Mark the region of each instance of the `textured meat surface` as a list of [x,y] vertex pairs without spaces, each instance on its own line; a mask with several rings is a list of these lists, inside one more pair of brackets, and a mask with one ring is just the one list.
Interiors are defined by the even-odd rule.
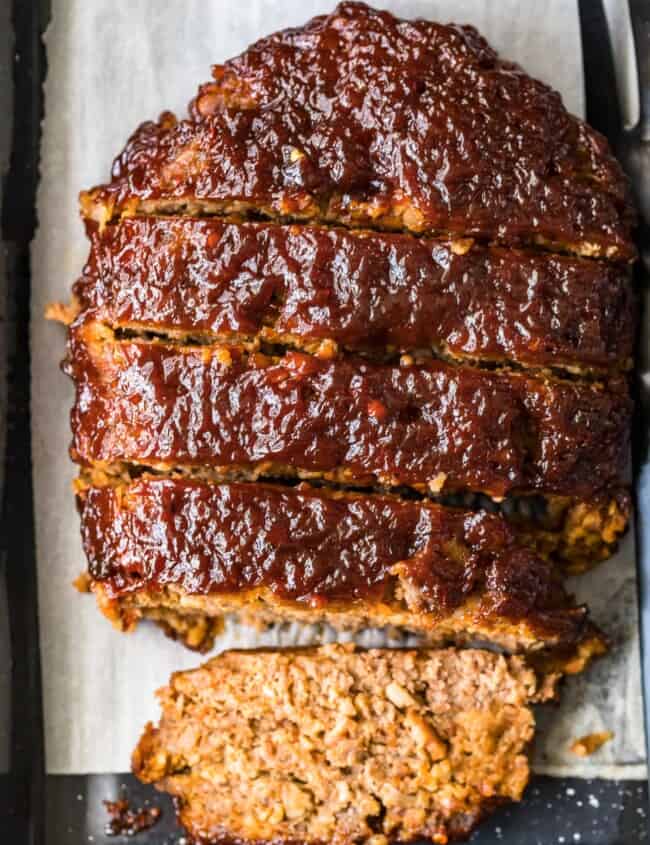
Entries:
[[229,347],[182,347],[138,341],[112,341],[96,323],[82,323],[72,329],[68,369],[76,382],[77,398],[72,417],[74,455],[82,462],[121,460],[156,465],[275,465],[360,483],[404,484],[433,490],[467,488],[497,496],[518,490],[590,496],[612,483],[621,483],[628,452],[631,404],[622,381],[607,391],[587,384],[535,379],[514,373],[492,372],[431,361],[418,365],[392,366],[352,358],[330,361],[295,351],[275,359]]
[[626,367],[631,359],[634,333],[633,299],[627,270],[613,264],[532,251],[483,247],[470,241],[419,240],[406,235],[272,224],[230,223],[217,219],[175,218],[127,218],[117,225],[91,231],[91,253],[83,274],[73,290],[82,308],[92,309],[111,325],[216,338],[235,335],[287,340],[295,345],[311,348],[328,339],[345,348],[384,351],[386,346],[405,351],[429,347],[458,357],[493,361],[510,360],[531,366],[566,366],[573,369]]
[[176,479],[143,479],[128,485],[88,488],[80,496],[82,535],[91,578],[102,585],[102,596],[109,600],[140,593],[164,604],[166,596],[211,596],[211,602],[185,602],[190,611],[223,616],[233,597],[248,594],[251,604],[258,600],[290,616],[292,607],[327,619],[328,612],[355,611],[364,615],[370,625],[400,624],[421,633],[445,634],[481,633],[510,646],[526,635],[528,648],[574,644],[584,628],[585,613],[570,603],[551,564],[518,543],[502,517],[375,495],[337,494],[306,487],[288,488],[265,484],[218,484]]
[[359,3],[343,3],[331,14],[260,40],[240,56],[214,68],[214,81],[202,86],[190,109],[190,118],[179,123],[168,113],[157,123],[145,123],[135,132],[114,164],[111,182],[82,196],[83,214],[102,223],[124,213],[183,208],[195,211],[254,210],[268,215],[477,236],[506,243],[537,242],[585,254],[627,259],[635,255],[629,232],[633,219],[626,180],[602,136],[565,111],[559,95],[515,66],[501,60],[474,28],[419,21],[403,21]]
[[519,660],[483,651],[356,651],[336,644],[308,651],[226,652],[195,671],[173,674],[169,686],[159,692],[162,711],[159,727],[148,724],[132,759],[136,776],[177,797],[180,823],[203,843],[239,842],[314,843],[387,845],[390,841],[429,839],[439,843],[465,836],[484,815],[503,802],[520,799],[529,777],[527,750],[534,731],[534,718],[528,702],[545,695],[532,671]]

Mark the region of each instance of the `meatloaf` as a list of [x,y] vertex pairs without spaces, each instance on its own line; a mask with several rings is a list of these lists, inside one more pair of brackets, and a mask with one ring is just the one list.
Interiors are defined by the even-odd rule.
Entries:
[[253,348],[263,344],[281,344],[321,354],[336,347],[383,357],[426,350],[454,359],[516,364],[537,368],[561,368],[578,374],[629,368],[633,351],[634,305],[628,269],[614,264],[537,251],[484,246],[470,239],[435,240],[388,233],[191,218],[135,217],[104,228],[90,226],[91,251],[82,275],[74,288],[75,312],[91,310],[112,328],[200,342],[233,340]]
[[561,571],[581,571],[612,553],[629,520],[628,463],[631,405],[626,375],[632,360],[635,306],[629,264],[635,257],[628,183],[602,136],[565,111],[558,94],[499,57],[472,27],[402,20],[359,3],[345,3],[302,27],[273,34],[213,70],[181,121],[169,113],[139,127],[115,161],[110,182],[82,193],[81,209],[92,250],[69,305],[51,311],[70,326],[66,370],[76,383],[71,456],[82,466],[78,492],[89,571],[79,583],[93,590],[103,611],[125,630],[146,616],[194,647],[207,647],[229,611],[265,622],[290,618],[352,627],[397,624],[435,641],[480,639],[523,650],[573,649],[577,666],[599,638],[585,633],[585,610],[575,607],[558,583]]
[[81,194],[82,214],[102,225],[125,215],[160,213],[222,214],[236,212],[286,220],[317,221],[473,237],[508,244],[531,243],[585,255],[627,260],[636,255],[630,233],[633,222],[628,183],[602,136],[566,111],[558,93],[501,59],[473,27],[403,20],[360,3],[347,2],[301,27],[283,31],[258,41],[238,57],[213,68],[213,80],[201,86],[186,119],[178,121],[170,112],[138,128],[114,163],[111,182]]
[[399,486],[434,491],[468,489],[501,498],[510,493],[552,493],[583,499],[623,483],[629,448],[630,401],[624,380],[611,381],[605,389],[593,384],[537,379],[518,373],[489,371],[432,360],[395,365],[375,363],[352,357],[328,360],[294,350],[272,357],[227,345],[194,347],[133,339],[121,340],[99,322],[83,321],[72,326],[68,370],[76,382],[77,398],[72,414],[73,454],[81,463],[122,461],[168,469],[174,466],[240,467],[265,474],[314,475],[349,484]]
[[536,724],[530,704],[553,696],[553,684],[542,680],[521,660],[478,650],[382,650],[360,651],[337,644],[311,650],[224,653],[197,669],[172,675],[169,685],[158,692],[162,713],[158,727],[148,724],[132,757],[133,771],[139,779],[175,797],[179,820],[193,840],[208,845],[220,843],[331,843],[335,845],[373,845],[420,840],[442,843],[466,837],[474,826],[499,805],[520,800],[529,778],[528,752]]
[[121,629],[131,629],[141,617],[152,618],[193,648],[208,649],[225,613],[233,613],[255,621],[327,622],[339,628],[395,626],[420,634],[430,642],[461,642],[471,639],[493,642],[512,651],[573,650],[594,634],[586,624],[586,608],[575,606],[564,591],[552,564],[521,544],[502,517],[385,496],[329,492],[302,485],[295,488],[269,484],[215,483],[166,478],[143,478],[133,483],[96,486],[79,485],[78,499],[91,589],[96,593],[101,610]]

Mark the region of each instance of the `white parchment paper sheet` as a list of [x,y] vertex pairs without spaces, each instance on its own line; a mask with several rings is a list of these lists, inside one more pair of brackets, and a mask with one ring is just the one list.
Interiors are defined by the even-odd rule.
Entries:
[[[278,28],[299,24],[333,6],[326,0],[242,0],[235,4],[221,0],[53,0],[52,22],[46,38],[49,65],[38,208],[40,225],[33,251],[32,355],[33,367],[33,448],[47,767],[50,773],[121,772],[129,767],[129,755],[146,720],[158,715],[153,693],[173,670],[196,665],[198,658],[145,624],[132,636],[118,635],[98,613],[91,597],[77,595],[70,583],[85,567],[70,484],[76,472],[67,457],[72,386],[57,368],[64,344],[64,330],[41,319],[47,302],[68,299],[70,286],[84,263],[88,248],[77,212],[77,191],[108,178],[110,163],[137,124],[167,108],[181,114],[199,83],[210,78],[210,66],[242,51],[250,42]],[[561,774],[643,777],[645,769],[640,695],[633,546],[630,539],[618,556],[575,585],[581,599],[591,602],[594,617],[615,639],[612,654],[585,677],[567,683],[561,706],[542,713],[536,762],[539,770]],[[474,23],[501,53],[560,90],[570,111],[583,113],[582,68],[577,10],[574,0],[548,0],[543,4],[519,0],[395,0],[375,3],[399,14]],[[232,624],[218,646],[308,642],[314,631],[291,628],[259,634]],[[574,737],[607,727],[617,735],[597,756],[580,761],[565,750]],[[368,633],[363,640],[380,644],[380,636]]]

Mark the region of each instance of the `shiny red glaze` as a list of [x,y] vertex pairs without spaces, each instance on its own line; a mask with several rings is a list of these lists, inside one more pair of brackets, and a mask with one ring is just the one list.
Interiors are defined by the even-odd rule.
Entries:
[[[419,20],[406,21],[357,3],[343,3],[331,14],[262,39],[239,56],[214,69],[215,81],[202,86],[190,109],[191,118],[174,125],[168,113],[157,123],[145,123],[135,132],[113,165],[112,182],[96,190],[93,198],[119,211],[135,199],[201,199],[246,203],[271,214],[338,220],[356,225],[404,226],[415,231],[440,231],[492,239],[510,244],[542,239],[557,246],[587,244],[588,253],[626,259],[636,255],[630,233],[633,220],[627,180],[601,135],[565,111],[559,94],[500,58],[474,28]],[[400,216],[407,207],[415,212],[406,219]]]
[[294,351],[276,359],[247,354],[235,347],[182,347],[139,341],[89,341],[97,326],[80,322],[71,331],[68,371],[76,381],[76,402],[72,413],[73,451],[80,462],[106,461],[163,462],[170,465],[247,466],[268,461],[318,473],[347,469],[347,481],[421,485],[446,473],[445,489],[468,488],[497,496],[528,490],[588,497],[621,480],[628,454],[631,404],[622,379],[605,392],[587,384],[541,380],[518,374],[455,366],[436,361],[408,366],[373,364],[358,358],[328,361]]
[[404,235],[270,224],[228,223],[216,219],[168,218],[130,218],[99,233],[93,228],[90,258],[74,291],[81,304],[115,326],[130,325],[162,331],[170,329],[198,333],[255,335],[264,327],[295,336],[301,343],[329,338],[350,349],[382,349],[388,344],[405,351],[432,346],[458,355],[544,366],[619,367],[632,357],[634,332],[633,298],[627,271],[617,265],[532,251],[473,246],[464,254],[455,254],[451,242],[417,239]]
[[261,484],[214,484],[178,479],[144,479],[120,488],[91,488],[79,498],[83,541],[92,578],[103,583],[110,598],[141,589],[154,589],[173,584],[190,594],[231,593],[266,587],[283,599],[321,606],[332,601],[350,603],[369,598],[389,600],[397,581],[395,567],[417,590],[423,611],[436,615],[447,615],[472,595],[480,595],[483,613],[530,621],[531,626],[576,635],[582,616],[581,611],[571,609],[550,565],[517,543],[503,518],[483,512],[474,513],[388,497],[351,495],[337,497],[305,486],[293,488]]

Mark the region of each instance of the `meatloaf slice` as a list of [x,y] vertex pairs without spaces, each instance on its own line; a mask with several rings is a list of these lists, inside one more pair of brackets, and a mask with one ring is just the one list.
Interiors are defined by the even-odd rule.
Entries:
[[227,222],[219,219],[173,218],[128,218],[101,231],[90,226],[91,248],[89,259],[73,291],[80,309],[92,309],[98,319],[123,330],[155,332],[170,337],[211,342],[229,339],[287,345],[323,354],[332,344],[345,349],[366,351],[376,356],[428,349],[439,355],[472,361],[513,362],[529,367],[563,367],[577,374],[630,367],[634,335],[634,305],[628,270],[620,265],[534,251],[481,246],[471,240],[449,241],[411,238],[407,235],[271,224]]
[[194,647],[208,648],[224,614],[235,612],[255,622],[283,621],[328,622],[339,628],[399,626],[437,642],[482,639],[515,651],[575,647],[585,632],[586,611],[569,600],[551,564],[520,544],[502,517],[385,496],[339,493],[302,486],[295,488],[269,484],[221,483],[146,477],[132,483],[98,487],[79,486],[78,499],[90,584],[104,613],[123,629],[130,629],[142,617],[154,618]]
[[628,182],[602,136],[566,111],[558,93],[501,59],[474,28],[418,20],[406,21],[357,3],[342,3],[330,14],[262,39],[239,56],[213,69],[213,81],[201,87],[190,109],[190,118],[179,122],[169,113],[138,128],[114,163],[111,182],[81,195],[82,214],[102,224],[125,215],[173,212],[200,214],[243,212],[288,220],[329,221],[349,225],[477,237],[506,244],[533,243],[585,255],[627,260],[636,254],[630,232],[633,221]]
[[117,340],[103,324],[83,320],[72,327],[67,370],[76,381],[77,399],[72,413],[73,455],[82,463],[123,461],[168,469],[178,466],[232,467],[266,474],[316,476],[348,484],[406,485],[436,493],[467,489],[500,498],[510,493],[558,494],[584,499],[623,483],[628,456],[631,404],[624,379],[610,382],[607,390],[593,384],[537,379],[520,373],[487,371],[428,359],[420,363],[382,364],[351,357],[330,361],[294,350],[276,358],[230,346],[195,347],[136,340]]
[[139,779],[175,796],[179,820],[193,840],[208,845],[220,843],[331,843],[335,845],[375,845],[424,839],[439,843],[465,838],[479,821],[503,803],[520,800],[529,778],[528,749],[534,735],[535,719],[529,704],[553,695],[552,685],[539,679],[522,660],[479,650],[356,650],[339,644],[308,650],[225,652],[196,670],[173,673],[169,685],[158,692],[162,713],[158,727],[148,724],[132,757],[133,771]]

